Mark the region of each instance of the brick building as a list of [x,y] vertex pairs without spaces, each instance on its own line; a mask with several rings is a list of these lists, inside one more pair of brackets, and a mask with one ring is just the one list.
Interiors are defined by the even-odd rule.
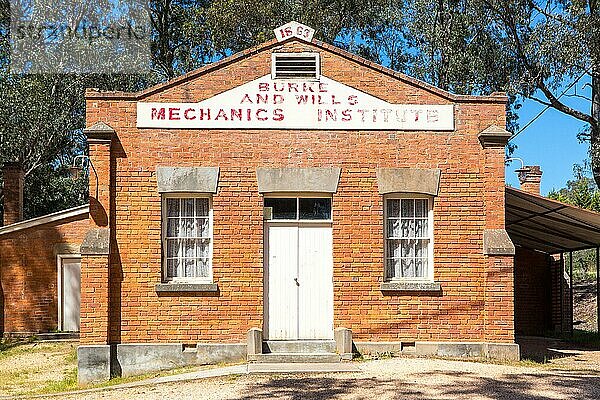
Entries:
[[[312,29],[293,23],[275,31],[278,38],[139,93],[86,91],[89,158],[98,174],[90,177],[89,219],[78,219],[64,229],[79,233],[86,223],[81,249],[81,343],[79,357],[81,382],[106,379],[112,374],[128,375],[171,366],[246,358],[261,361],[283,343],[287,351],[310,345],[322,350],[334,345],[343,358],[354,350],[365,352],[387,351],[439,355],[466,355],[517,359],[520,352],[515,340],[515,304],[522,299],[515,295],[515,248],[506,231],[504,148],[510,134],[504,130],[507,97],[499,92],[488,96],[456,96],[312,38]],[[534,295],[543,306],[546,295]],[[519,284],[529,280],[526,272]]]

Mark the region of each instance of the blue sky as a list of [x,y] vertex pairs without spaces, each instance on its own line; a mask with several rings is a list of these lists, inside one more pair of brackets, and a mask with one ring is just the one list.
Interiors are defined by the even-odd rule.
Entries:
[[[519,146],[512,155],[523,159],[525,165],[540,165],[543,172],[541,187],[541,191],[544,196],[554,188],[558,189],[564,187],[567,181],[573,178],[573,164],[581,163],[588,158],[588,142],[580,143],[576,136],[585,125],[574,118],[550,108],[541,115],[538,119],[515,138],[513,143]],[[544,106],[532,100],[523,101],[523,107],[518,111],[520,127],[523,127],[542,110]],[[513,161],[506,169],[506,183],[514,187],[519,187],[519,183],[514,170],[521,167],[519,161]],[[570,105],[589,113],[589,105],[586,101],[565,96],[561,100]],[[583,78],[576,86],[577,93],[589,95],[588,86],[584,87],[587,79]],[[572,89],[567,93],[572,93]]]

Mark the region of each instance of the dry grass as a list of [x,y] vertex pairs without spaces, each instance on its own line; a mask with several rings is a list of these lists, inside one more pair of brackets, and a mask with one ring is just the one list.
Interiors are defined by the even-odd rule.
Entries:
[[76,349],[78,344],[74,342],[48,343],[39,342],[34,342],[11,346],[0,351],[0,396],[5,396],[29,394],[43,392],[69,390],[76,387],[77,377],[76,367],[77,363]]
[[31,341],[24,343],[0,343],[0,397],[7,396],[43,394],[57,393],[99,387],[107,387],[126,383],[130,383],[152,378],[189,372],[201,369],[218,367],[223,365],[196,367],[186,367],[160,372],[124,378],[114,378],[109,381],[94,385],[79,385],[77,381],[77,342],[40,342]]

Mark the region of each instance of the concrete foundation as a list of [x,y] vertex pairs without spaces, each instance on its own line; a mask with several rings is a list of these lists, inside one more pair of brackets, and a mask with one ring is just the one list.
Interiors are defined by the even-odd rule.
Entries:
[[201,365],[206,364],[216,364],[222,362],[242,362],[246,360],[247,352],[247,344],[243,343],[225,343],[221,344],[217,343],[198,343],[196,350],[196,363]]
[[[336,330],[335,341],[297,341],[263,342],[260,329],[249,331],[248,343],[198,343],[196,348],[184,348],[183,344],[132,344],[79,346],[78,351],[78,378],[80,383],[95,383],[109,380],[113,376],[131,376],[192,365],[214,364],[224,362],[262,361],[267,362],[338,362],[342,360],[351,360],[353,354],[370,355],[384,354],[394,356],[409,354],[424,356],[489,358],[514,361],[520,359],[519,345],[511,343],[461,342],[352,342],[352,332],[348,329],[342,328]],[[268,351],[265,355],[265,345]]]
[[520,357],[519,345],[514,343],[460,342],[354,342],[355,352],[361,355],[388,354],[394,356],[405,354],[412,354],[420,356],[433,356],[459,358],[487,358],[514,361],[518,361]]
[[111,349],[109,345],[88,345],[84,346],[79,346],[77,351],[78,361],[78,379],[79,383],[84,384],[101,382],[110,380],[111,374]]
[[402,354],[402,342],[353,342],[353,352],[359,355],[375,355],[388,354],[392,356],[398,356]]
[[116,360],[122,377],[139,375],[151,372],[182,367],[191,364],[194,358],[192,354],[186,358],[182,344],[117,344]]

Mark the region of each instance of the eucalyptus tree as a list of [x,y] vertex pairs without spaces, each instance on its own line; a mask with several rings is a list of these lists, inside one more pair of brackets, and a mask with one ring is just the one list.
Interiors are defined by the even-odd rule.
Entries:
[[[600,185],[600,3],[596,0],[480,0],[479,4],[488,12],[491,20],[485,23],[496,31],[495,41],[501,46],[497,56],[500,62],[510,65],[509,83],[508,90],[538,102],[549,108],[555,109],[585,123],[585,128],[578,136],[590,142],[590,154],[593,176],[596,183]],[[578,103],[571,101],[577,99]]]

